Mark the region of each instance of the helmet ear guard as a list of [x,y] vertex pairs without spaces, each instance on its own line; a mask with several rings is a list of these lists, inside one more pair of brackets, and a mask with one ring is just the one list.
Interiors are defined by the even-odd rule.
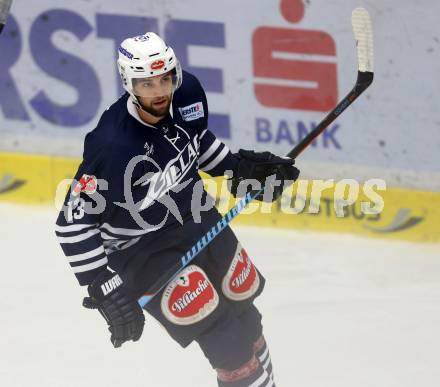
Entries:
[[138,102],[133,89],[133,79],[156,77],[172,70],[176,79],[173,85],[172,93],[180,87],[182,83],[182,72],[180,64],[172,48],[166,45],[164,41],[156,34],[152,32],[147,32],[146,34],[126,39],[121,44],[118,50],[119,54],[117,62],[119,71],[124,89],[129,93],[136,102]]

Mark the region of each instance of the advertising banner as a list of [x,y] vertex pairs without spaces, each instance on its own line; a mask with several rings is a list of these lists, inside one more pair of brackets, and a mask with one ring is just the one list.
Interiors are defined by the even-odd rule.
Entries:
[[[329,229],[386,235],[389,230],[421,230],[408,239],[434,240],[430,232],[439,220],[438,205],[440,186],[440,113],[436,97],[440,76],[440,37],[438,27],[439,2],[426,0],[423,7],[414,2],[391,0],[373,0],[361,2],[353,0],[251,0],[214,2],[203,0],[121,1],[105,0],[66,2],[43,0],[30,4],[24,0],[15,0],[7,23],[0,38],[0,200],[34,203],[52,202],[58,181],[72,176],[81,156],[85,134],[95,127],[103,111],[117,99],[123,91],[115,62],[119,45],[123,39],[150,31],[158,33],[175,51],[184,69],[196,75],[206,90],[210,110],[209,128],[234,151],[241,148],[285,154],[307,135],[352,87],[356,78],[356,53],[350,18],[354,7],[365,6],[373,19],[375,54],[375,80],[372,86],[319,137],[297,160],[303,178],[358,179],[362,181],[378,177],[386,181],[385,203],[391,210],[369,227],[368,219],[358,223],[355,206],[350,221],[334,220]],[[261,223],[320,229],[329,227],[324,206],[320,217],[303,215],[286,218],[284,213],[262,218]],[[414,216],[423,220],[409,222]]]
[[[4,150],[55,154],[80,157],[83,136],[95,126],[104,109],[120,95],[122,89],[115,63],[118,45],[126,37],[141,34],[148,30],[158,32],[176,51],[184,69],[196,74],[205,88],[210,106],[210,128],[234,150],[244,146],[260,150],[267,149],[279,154],[285,153],[306,135],[353,85],[356,75],[356,58],[350,20],[352,8],[363,4],[353,0],[306,1],[298,0],[250,0],[217,2],[197,0],[132,1],[128,3],[110,0],[63,2],[41,0],[30,6],[26,0],[16,0],[13,6],[11,16],[0,39],[0,148]],[[415,3],[392,0],[366,1],[374,23],[376,67],[375,82],[366,95],[332,125],[301,158],[308,161],[398,170],[403,173],[413,171],[438,174],[440,166],[439,144],[440,115],[434,98],[439,78],[440,49],[439,36],[435,34],[440,3],[430,0],[422,8]]]

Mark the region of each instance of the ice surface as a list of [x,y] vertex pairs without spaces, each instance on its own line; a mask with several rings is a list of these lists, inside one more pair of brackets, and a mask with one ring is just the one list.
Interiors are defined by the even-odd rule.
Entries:
[[[268,280],[265,291],[257,303],[263,313],[266,337],[270,346],[278,387],[437,387],[440,382],[440,333],[440,246],[381,241],[333,234],[320,234],[233,226],[249,253]],[[111,346],[103,319],[97,312],[83,309],[81,303],[85,290],[78,286],[53,233],[56,211],[46,208],[22,207],[0,204],[1,262],[0,385],[4,387],[32,386],[37,387],[117,387],[162,387],[216,387],[215,376],[196,344],[182,351],[155,321],[148,317],[143,336],[138,343],[129,343],[116,350]]]

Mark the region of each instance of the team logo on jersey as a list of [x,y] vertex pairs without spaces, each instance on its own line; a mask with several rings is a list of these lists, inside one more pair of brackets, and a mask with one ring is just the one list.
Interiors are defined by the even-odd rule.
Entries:
[[260,279],[255,267],[249,258],[247,253],[238,243],[236,252],[228,271],[222,281],[222,290],[226,297],[232,300],[237,301],[245,300],[255,294],[259,287],[260,283]]
[[161,301],[161,308],[162,312],[167,319],[173,323],[179,325],[189,325],[200,321],[212,313],[217,307],[219,303],[219,297],[215,289],[202,269],[195,265],[190,265],[181,272],[167,287],[163,293]]
[[198,102],[181,108],[179,108],[179,110],[183,120],[189,122],[187,121],[192,121],[202,117],[204,117],[204,110],[202,102]]
[[144,145],[145,153],[145,155],[149,156],[153,155],[154,151],[154,144],[149,145],[147,141]]
[[[148,174],[148,179],[144,180],[143,178],[139,179],[135,184],[149,185],[148,192],[141,206],[141,210],[146,208],[165,195],[166,193],[180,185],[180,189],[184,188],[190,181],[182,181],[185,176],[190,170],[197,159],[198,143],[197,144],[198,138],[196,135],[192,143],[188,142],[175,158],[171,159],[163,169],[160,169],[155,161],[149,158],[148,160],[152,164],[151,169],[156,166],[157,172]],[[174,139],[170,139],[171,143]]]
[[157,60],[152,63],[151,64],[150,66],[152,70],[158,70],[164,67],[165,63],[163,60]]
[[[188,186],[194,179],[191,174],[195,167],[198,157],[199,143],[198,137],[196,134],[192,140],[186,143],[186,144],[173,159],[169,160],[164,167],[159,165],[151,156],[143,155],[138,155],[132,158],[127,165],[124,175],[124,194],[125,202],[114,202],[114,204],[126,209],[141,229],[145,230],[158,230],[164,226],[170,214],[175,217],[179,223],[183,224],[183,218],[178,205],[169,192],[174,192],[178,193]],[[153,205],[159,203],[168,209],[160,222],[155,224],[151,224],[142,216],[141,212]],[[139,163],[141,162],[146,173],[133,182],[134,170]],[[139,187],[145,187],[146,191],[142,198],[138,201],[134,200],[133,191]]]
[[78,196],[82,192],[83,192],[90,195],[91,194],[95,193],[97,189],[97,179],[95,176],[91,175],[84,174],[74,188],[72,192],[73,197],[74,196]]

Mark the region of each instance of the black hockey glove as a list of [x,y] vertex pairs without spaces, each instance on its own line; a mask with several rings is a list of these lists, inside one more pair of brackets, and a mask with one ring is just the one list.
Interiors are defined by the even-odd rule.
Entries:
[[250,184],[254,179],[261,183],[261,188],[265,188],[264,192],[256,197],[256,200],[269,202],[274,201],[280,197],[284,189],[295,181],[299,175],[299,170],[294,165],[294,159],[280,157],[268,152],[258,152],[240,149],[236,156],[240,159],[234,175],[230,180],[230,190],[233,195],[244,194],[252,188]]
[[91,285],[87,286],[90,297],[85,297],[83,301],[83,306],[90,309],[98,309],[107,322],[109,331],[111,332],[111,341],[114,347],[118,348],[125,342],[130,340],[137,341],[142,335],[145,319],[142,309],[135,298],[128,289],[124,287],[123,282],[117,273],[113,273],[106,269],[98,275]]

